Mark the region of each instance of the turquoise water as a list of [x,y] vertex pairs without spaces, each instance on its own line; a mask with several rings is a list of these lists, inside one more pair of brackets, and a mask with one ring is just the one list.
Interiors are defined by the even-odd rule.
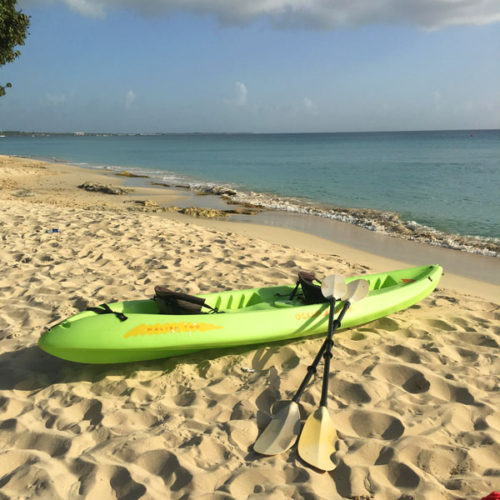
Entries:
[[0,138],[0,153],[49,159],[100,168],[123,168],[136,171],[146,170],[148,174],[165,182],[181,184],[195,188],[225,185],[245,194],[246,200],[257,199],[268,206],[300,211],[300,207],[327,207],[365,208],[398,212],[403,220],[412,221],[446,233],[477,236],[485,238],[500,238],[500,131],[481,131],[318,134],[245,134],[211,135],[197,134],[154,136],[9,136]]

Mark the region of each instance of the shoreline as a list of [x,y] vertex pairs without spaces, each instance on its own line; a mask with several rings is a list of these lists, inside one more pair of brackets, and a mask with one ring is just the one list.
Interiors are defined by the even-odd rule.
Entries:
[[[161,186],[170,190],[183,192],[187,195],[215,196],[220,201],[212,203],[206,208],[216,208],[227,207],[224,202],[234,205],[253,207],[259,210],[270,211],[288,215],[299,215],[341,222],[361,228],[372,233],[385,235],[395,239],[416,242],[439,248],[446,248],[467,253],[500,258],[500,238],[455,234],[442,231],[411,220],[406,220],[397,213],[392,211],[364,208],[353,208],[315,203],[311,200],[281,196],[270,193],[242,190],[228,184],[190,179],[178,173],[168,172],[137,166],[127,166],[105,165],[99,166],[88,164],[63,162],[56,159],[41,158],[41,160],[56,164],[65,164],[98,172],[119,174],[124,171],[132,174],[123,182],[132,187],[147,187],[152,185]],[[317,226],[322,225],[318,221]]]
[[[276,401],[291,399],[324,341],[321,336],[271,344],[209,350],[161,360],[113,365],[87,365],[63,361],[41,351],[36,344],[44,329],[86,308],[113,301],[151,298],[156,284],[190,294],[294,283],[299,269],[314,271],[319,277],[335,274],[354,276],[408,266],[403,262],[383,257],[364,250],[296,230],[246,222],[256,216],[237,216],[241,221],[203,219],[163,210],[162,205],[187,205],[197,198],[178,191],[146,187],[124,192],[124,178],[75,167],[0,156],[0,225],[3,244],[0,248],[0,473],[3,495],[14,498],[33,495],[42,498],[266,498],[287,499],[297,496],[316,498],[440,498],[447,500],[482,497],[499,488],[500,394],[498,387],[500,306],[497,286],[485,282],[448,274],[430,296],[408,309],[335,335],[327,408],[337,430],[336,470],[323,474],[300,461],[296,448],[270,458],[256,454],[252,446],[268,423]],[[301,400],[302,420],[315,411],[321,399],[321,376],[314,377]],[[117,195],[77,188],[84,183],[104,184]],[[396,239],[387,237],[386,244],[392,248]]]
[[[150,212],[133,203],[151,203],[160,207],[159,214],[163,217],[201,226],[238,233],[251,237],[258,237],[277,244],[286,241],[289,246],[315,252],[355,256],[356,261],[368,261],[377,272],[403,267],[438,263],[444,267],[442,283],[456,290],[467,291],[488,300],[498,301],[500,297],[500,261],[495,257],[480,255],[442,247],[436,247],[416,241],[411,241],[368,230],[346,222],[320,218],[313,215],[288,213],[275,210],[265,210],[255,215],[232,215],[221,218],[196,217],[162,209],[174,206],[184,208],[195,206],[217,210],[234,208],[237,204],[228,204],[220,195],[212,194],[201,195],[181,188],[150,185],[150,178],[123,176],[113,170],[103,170],[56,162],[49,162],[0,155],[0,161],[18,162],[23,160],[41,166],[47,175],[42,176],[43,181],[38,187],[40,201],[64,205],[74,203],[89,207],[97,204],[106,209]],[[76,187],[84,181],[129,187],[132,192],[117,196],[88,192]]]

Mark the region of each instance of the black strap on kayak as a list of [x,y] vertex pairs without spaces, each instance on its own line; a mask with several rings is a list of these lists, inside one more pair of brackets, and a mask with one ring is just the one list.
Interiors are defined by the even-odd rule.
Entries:
[[313,282],[321,283],[321,281],[316,278],[314,274],[304,271],[299,271],[298,278],[295,289],[291,293],[289,300],[293,300],[297,293],[299,286],[301,286],[304,297],[304,302],[309,305],[314,304],[326,302],[328,301],[323,295],[321,291],[321,286]]
[[112,310],[108,304],[101,304],[100,306],[96,307],[90,307],[86,309],[86,310],[94,312],[98,314],[114,314],[120,321],[124,321],[128,319],[126,315],[120,312],[114,311]]
[[205,303],[205,299],[187,294],[173,291],[161,286],[156,286],[154,299],[157,304],[161,314],[203,314],[202,309],[204,307],[210,310],[210,313],[219,313],[218,309],[212,307]]

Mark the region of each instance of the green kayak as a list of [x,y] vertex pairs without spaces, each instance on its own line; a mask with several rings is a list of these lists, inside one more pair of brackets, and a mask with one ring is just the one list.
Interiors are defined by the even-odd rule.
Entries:
[[[39,345],[41,349],[60,358],[83,363],[120,363],[170,357],[212,348],[229,348],[229,347],[282,341],[326,332],[328,326],[329,302],[305,303],[312,300],[307,286],[299,284],[187,296],[188,301],[177,301],[189,307],[176,310],[170,301],[167,315],[160,299],[115,302],[81,312],[52,327],[41,335]],[[442,268],[437,264],[357,277],[346,278],[346,282],[361,278],[369,282],[370,290],[368,296],[349,309],[342,322],[342,330],[364,324],[413,305],[428,296],[436,288],[442,274]],[[342,302],[338,302],[335,310],[342,308]],[[199,303],[189,303],[189,297]],[[183,299],[183,294],[172,294]]]

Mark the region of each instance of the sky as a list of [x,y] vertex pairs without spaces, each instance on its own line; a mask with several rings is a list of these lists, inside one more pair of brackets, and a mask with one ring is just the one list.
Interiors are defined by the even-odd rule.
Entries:
[[381,131],[500,128],[500,0],[93,0],[24,0],[17,3],[31,18],[31,28],[19,59],[0,68],[0,82],[14,84],[0,100],[0,130],[71,132],[75,131],[133,133],[226,132],[231,133]]

